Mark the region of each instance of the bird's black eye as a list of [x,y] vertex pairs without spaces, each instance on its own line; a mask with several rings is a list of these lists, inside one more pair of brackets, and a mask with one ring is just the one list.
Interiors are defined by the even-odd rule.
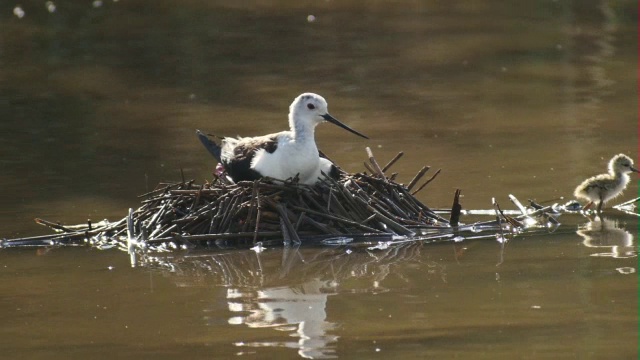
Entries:
[[309,104],[308,102],[307,107],[309,110],[313,110],[315,109],[315,105],[314,105],[310,103]]

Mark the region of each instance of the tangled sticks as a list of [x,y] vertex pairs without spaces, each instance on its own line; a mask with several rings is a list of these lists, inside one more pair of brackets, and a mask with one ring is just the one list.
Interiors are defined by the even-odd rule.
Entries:
[[232,183],[223,176],[215,176],[211,183],[197,185],[192,181],[159,184],[155,190],[141,196],[142,205],[120,221],[113,223],[106,221],[68,226],[40,219],[35,222],[53,228],[58,234],[29,238],[4,240],[3,246],[49,245],[68,245],[90,243],[102,246],[109,244],[123,247],[138,246],[163,246],[167,244],[192,246],[217,244],[230,245],[252,244],[258,242],[302,243],[344,237],[353,237],[371,239],[389,239],[398,235],[411,237],[422,232],[450,228],[449,221],[439,216],[416,198],[414,194],[431,181],[438,172],[412,194],[411,190],[429,168],[423,168],[407,186],[394,182],[396,174],[386,177],[385,172],[402,156],[401,152],[384,167],[379,166],[368,147],[369,163],[365,165],[372,173],[348,174],[342,171],[339,180],[327,177],[315,185],[300,184],[294,179],[283,181],[264,179],[252,182]]
[[198,186],[188,183],[168,184],[147,195],[142,207],[132,213],[134,226],[133,233],[149,244],[172,241],[193,243],[214,240],[232,240],[243,243],[274,240],[299,243],[309,239],[316,239],[346,236],[415,235],[420,228],[449,227],[449,222],[437,215],[413,196],[403,185],[375,176],[360,173],[350,175],[344,174],[338,181],[327,177],[319,183],[313,186],[299,184],[295,182],[270,182],[261,180],[231,184],[220,178],[209,184]]

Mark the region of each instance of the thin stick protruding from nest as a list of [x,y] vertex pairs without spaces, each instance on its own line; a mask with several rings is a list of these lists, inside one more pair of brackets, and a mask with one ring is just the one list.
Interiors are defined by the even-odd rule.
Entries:
[[382,172],[384,173],[404,155],[405,154],[401,151],[382,168]]
[[430,182],[434,180],[441,171],[441,169],[438,169],[430,179],[428,180],[415,191],[412,193],[410,194],[414,195],[416,194],[429,184]]
[[461,191],[460,189],[456,189],[454,196],[453,204],[451,210],[450,221],[449,221],[451,226],[458,226],[462,207],[460,203],[459,202]]
[[410,191],[424,175],[430,168],[430,166],[424,166],[414,177],[410,182],[407,187],[408,190]]
[[378,175],[381,178],[386,180],[386,178],[383,171],[380,167],[371,150],[370,147],[366,147],[366,151],[370,162],[373,166],[374,173]]
[[518,228],[523,226],[520,222],[509,216],[505,214],[501,208],[500,207],[497,201],[496,202],[495,198],[492,199],[494,207],[495,208],[497,212],[496,214],[498,214],[502,216],[502,218],[514,228]]
[[255,194],[256,202],[256,207],[257,211],[255,228],[254,230],[253,243],[256,244],[259,231],[259,228],[262,209],[260,198],[260,193],[259,188],[256,188],[256,196]]
[[367,162],[363,162],[363,164],[366,170],[372,174],[370,175],[375,175],[376,173],[373,169]]
[[525,207],[522,204],[514,195],[510,194],[508,196],[510,200],[520,211],[522,215],[527,215],[527,211]]
[[46,226],[51,228],[55,230],[66,232],[71,232],[73,231],[69,229],[62,225],[39,218],[35,218],[34,220],[37,224]]

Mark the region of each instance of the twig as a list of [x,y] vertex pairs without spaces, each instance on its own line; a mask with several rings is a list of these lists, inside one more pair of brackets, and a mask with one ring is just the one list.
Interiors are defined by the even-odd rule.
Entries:
[[[295,229],[289,220],[288,215],[286,209],[284,205],[279,203],[274,205],[280,216],[281,228],[283,223],[284,225],[283,234],[285,234],[285,229],[290,241],[288,242],[292,241],[296,244],[300,244],[301,241]],[[285,241],[287,240],[285,237]]]
[[317,211],[296,206],[292,206],[291,208],[299,211],[303,211],[312,214],[320,216],[329,219],[345,223],[362,229],[367,231],[374,232],[378,232],[377,230],[354,221],[347,219],[324,213]]
[[640,201],[640,197],[638,197],[631,200],[624,202],[620,204],[615,205],[614,207],[622,207],[633,204],[634,203]]
[[495,198],[492,198],[492,202],[498,223],[501,239],[501,243],[505,241],[506,239],[504,236],[499,210],[499,206]]
[[450,225],[455,227],[458,226],[462,207],[460,203],[459,202],[461,191],[460,189],[456,189],[454,196],[453,204],[451,210],[450,220],[449,221]]
[[258,179],[253,182],[252,188],[252,192],[251,196],[249,212],[248,211],[247,217],[244,224],[243,223],[242,232],[247,231],[250,222],[253,218],[253,215],[255,211],[256,207],[256,201],[258,189]]
[[384,173],[404,155],[405,154],[401,151],[382,168],[382,172]]
[[373,155],[372,151],[371,151],[370,147],[366,147],[366,151],[370,162],[373,166],[374,173],[378,175],[381,178],[386,180],[384,173]]
[[[249,232],[227,233],[214,234],[192,235],[181,235],[181,239],[193,242],[204,241],[209,240],[232,239],[242,238],[249,239],[256,236],[269,237],[273,237],[282,236],[282,231],[268,231],[266,232]],[[172,241],[176,239],[173,237],[164,237],[160,238],[150,239],[147,242],[150,244],[154,244]]]
[[253,243],[254,245],[257,241],[259,227],[262,209],[260,199],[260,194],[259,187],[256,192],[256,197],[257,211],[255,228],[254,230]]
[[298,218],[297,222],[296,222],[294,230],[297,232],[301,224],[303,219],[306,215],[306,212],[302,212]]
[[513,218],[505,214],[502,210],[497,202],[494,197],[493,202],[494,200],[494,205],[505,220],[514,228],[519,228],[524,226],[519,222]]
[[511,202],[519,209],[522,214],[522,215],[526,216],[527,214],[527,210],[522,204],[514,195],[510,194],[508,196]]
[[363,164],[366,170],[372,174],[372,175],[376,173],[375,172],[373,169],[367,162],[363,162]]
[[291,234],[285,223],[284,217],[280,216],[280,226],[285,246],[288,246],[292,243],[290,234]]
[[427,185],[437,177],[437,176],[441,171],[441,169],[438,169],[430,179],[428,180],[415,191],[412,193],[410,194],[415,195],[420,191]]
[[64,226],[57,223],[54,223],[43,219],[37,218],[33,219],[37,224],[46,226],[51,228],[55,230],[66,232],[73,232],[73,231]]
[[193,212],[196,207],[197,206],[199,201],[202,194],[202,191],[204,187],[204,185],[201,185],[199,189],[197,190],[195,198],[191,207],[189,211],[189,213]]
[[407,186],[407,189],[410,191],[424,175],[430,168],[430,166],[424,166],[414,177]]
[[133,246],[134,242],[135,233],[133,217],[133,209],[129,208],[127,219],[127,248],[129,249]]

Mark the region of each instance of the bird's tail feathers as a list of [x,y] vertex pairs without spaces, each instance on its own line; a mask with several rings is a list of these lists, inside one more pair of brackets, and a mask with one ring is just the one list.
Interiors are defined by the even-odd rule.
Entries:
[[[196,130],[196,133],[199,139],[204,146],[214,157],[220,164],[221,160],[221,151],[222,149],[220,145],[210,139],[207,135],[211,134],[205,134],[199,130]],[[211,135],[219,138],[221,138],[217,136]]]

